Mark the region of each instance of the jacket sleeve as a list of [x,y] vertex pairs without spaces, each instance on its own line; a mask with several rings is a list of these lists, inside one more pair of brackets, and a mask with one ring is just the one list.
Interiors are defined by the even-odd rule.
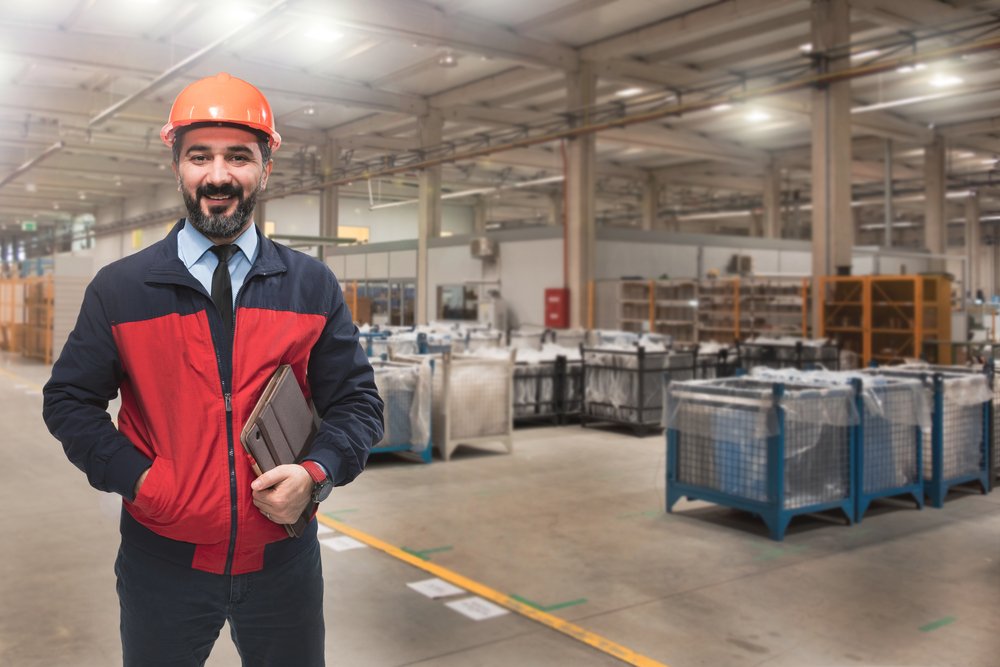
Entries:
[[322,422],[308,458],[322,464],[337,487],[349,483],[363,470],[371,448],[383,438],[383,402],[378,393],[374,379],[374,372],[359,342],[359,336],[339,285],[333,275],[329,274],[333,289],[331,313],[321,334],[311,352],[308,367],[308,379],[313,401]]
[[100,272],[87,289],[77,322],[53,368],[51,377],[43,389],[43,418],[49,430],[61,443],[69,460],[86,474],[91,485],[100,490],[118,493],[131,500],[134,494],[134,485],[141,473],[151,465],[151,460],[137,450],[115,427],[107,410],[110,400],[116,397],[123,377],[123,371],[99,287],[102,282]]

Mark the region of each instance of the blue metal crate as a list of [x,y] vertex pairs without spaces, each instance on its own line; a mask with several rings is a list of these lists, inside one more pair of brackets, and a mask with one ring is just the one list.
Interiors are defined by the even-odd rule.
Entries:
[[958,369],[939,371],[940,367],[914,368],[885,367],[865,370],[869,373],[900,378],[917,378],[921,380],[931,406],[931,425],[922,432],[923,444],[922,450],[924,489],[932,507],[941,508],[949,490],[955,486],[977,483],[985,494],[990,490],[989,459],[990,411],[992,396],[987,380],[982,374]]
[[790,520],[796,515],[834,509],[842,511],[849,523],[854,517],[853,473],[857,415],[855,405],[859,386],[819,388],[743,378],[733,378],[703,382],[677,382],[668,387],[667,418],[667,512],[683,497],[699,499],[751,512],[763,518],[773,539],[782,540]]

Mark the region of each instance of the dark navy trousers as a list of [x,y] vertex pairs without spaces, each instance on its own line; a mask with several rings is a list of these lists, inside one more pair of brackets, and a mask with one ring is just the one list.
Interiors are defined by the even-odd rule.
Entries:
[[212,574],[178,565],[122,542],[115,565],[121,612],[121,637],[125,667],[200,667],[204,665],[224,623],[229,621],[232,637],[245,667],[322,667],[324,662],[323,586],[319,543],[313,538],[311,545],[285,563],[254,573],[233,576]]

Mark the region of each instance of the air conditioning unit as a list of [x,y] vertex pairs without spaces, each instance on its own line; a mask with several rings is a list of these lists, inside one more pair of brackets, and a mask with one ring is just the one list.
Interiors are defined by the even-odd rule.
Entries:
[[473,239],[470,244],[470,250],[472,257],[482,259],[495,259],[498,253],[499,247],[496,241],[489,238],[484,237]]

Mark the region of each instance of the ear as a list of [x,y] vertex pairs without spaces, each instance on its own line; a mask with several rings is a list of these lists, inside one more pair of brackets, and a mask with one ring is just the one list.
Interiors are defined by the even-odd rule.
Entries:
[[266,163],[263,170],[260,181],[260,189],[262,190],[266,189],[268,178],[272,170],[273,166],[273,158]]

